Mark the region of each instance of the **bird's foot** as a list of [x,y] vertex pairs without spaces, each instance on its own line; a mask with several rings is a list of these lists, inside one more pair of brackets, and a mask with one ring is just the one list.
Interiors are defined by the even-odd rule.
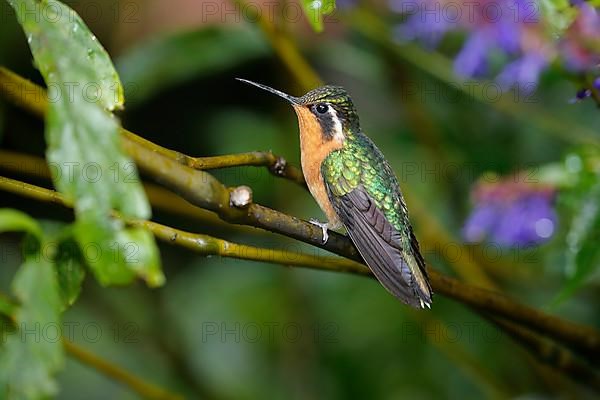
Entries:
[[328,239],[328,231],[327,233],[328,227],[328,223],[323,223],[315,219],[311,219],[310,222],[311,223],[321,228],[322,230],[322,240],[323,244],[327,243]]
[[430,309],[431,307],[431,303],[421,300],[423,299],[418,299],[420,300],[420,305],[422,309],[426,309],[424,308],[426,307]]

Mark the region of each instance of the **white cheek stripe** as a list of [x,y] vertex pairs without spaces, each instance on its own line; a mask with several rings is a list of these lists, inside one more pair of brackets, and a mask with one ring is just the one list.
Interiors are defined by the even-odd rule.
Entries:
[[340,142],[344,140],[345,137],[343,131],[342,124],[340,120],[337,115],[337,112],[332,108],[334,107],[329,106],[328,114],[331,118],[333,122],[333,138]]

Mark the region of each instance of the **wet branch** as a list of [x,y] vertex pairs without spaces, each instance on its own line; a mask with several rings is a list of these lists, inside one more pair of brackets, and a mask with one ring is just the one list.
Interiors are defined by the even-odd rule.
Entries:
[[[347,272],[367,276],[371,275],[369,269],[361,263],[340,257],[330,257],[290,251],[257,247],[235,243],[207,235],[188,232],[147,220],[126,219],[114,211],[114,216],[123,220],[127,225],[144,228],[149,231],[158,239],[166,243],[179,246],[198,253],[204,256],[218,256],[285,265],[338,272]],[[55,191],[12,179],[0,176],[0,190],[36,200],[55,204],[69,208],[73,207],[60,193]]]

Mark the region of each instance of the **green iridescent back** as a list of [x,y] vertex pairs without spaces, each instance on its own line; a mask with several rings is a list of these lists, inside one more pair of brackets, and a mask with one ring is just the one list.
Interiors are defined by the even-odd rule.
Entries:
[[365,189],[393,227],[402,233],[407,232],[409,225],[407,212],[397,179],[382,153],[368,137],[358,130],[357,132],[346,131],[346,141],[344,147],[329,154],[325,159],[321,168],[321,172],[333,195],[337,197],[345,195],[362,184]]

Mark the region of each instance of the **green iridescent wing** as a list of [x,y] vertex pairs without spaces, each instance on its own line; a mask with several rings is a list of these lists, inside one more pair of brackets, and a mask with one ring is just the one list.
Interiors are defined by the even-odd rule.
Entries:
[[396,177],[378,149],[365,135],[347,140],[345,148],[331,153],[324,161],[321,169],[330,199],[336,212],[345,226],[353,242],[376,277],[387,290],[405,303],[415,307],[430,306],[432,293],[428,282],[424,261],[420,253],[418,244],[411,227]]

